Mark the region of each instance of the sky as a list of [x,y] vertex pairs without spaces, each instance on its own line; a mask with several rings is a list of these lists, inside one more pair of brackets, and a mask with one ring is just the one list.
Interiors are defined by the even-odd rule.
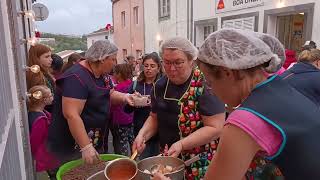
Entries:
[[36,26],[37,30],[41,32],[46,32],[60,34],[77,35],[81,35],[90,33],[101,28],[104,28],[108,23],[112,24],[112,5],[111,0],[37,0],[36,3],[41,3],[47,6],[49,10],[49,17],[44,21],[37,21]]

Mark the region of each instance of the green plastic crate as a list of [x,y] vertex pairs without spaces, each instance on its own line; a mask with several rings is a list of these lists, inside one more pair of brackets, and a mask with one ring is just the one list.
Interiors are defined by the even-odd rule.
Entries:
[[[56,175],[57,180],[61,180],[63,174],[76,167],[82,164],[83,162],[82,158],[77,160],[71,161],[66,163],[60,167]],[[120,158],[125,158],[126,156],[119,155],[115,154],[100,154],[100,158],[105,161],[108,161]]]

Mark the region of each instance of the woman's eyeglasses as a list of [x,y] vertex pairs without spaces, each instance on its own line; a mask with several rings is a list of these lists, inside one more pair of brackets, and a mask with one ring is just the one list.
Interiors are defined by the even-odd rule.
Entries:
[[180,61],[174,62],[163,61],[164,66],[168,67],[169,69],[172,65],[176,68],[180,68],[184,66],[182,65],[186,62],[183,61]]

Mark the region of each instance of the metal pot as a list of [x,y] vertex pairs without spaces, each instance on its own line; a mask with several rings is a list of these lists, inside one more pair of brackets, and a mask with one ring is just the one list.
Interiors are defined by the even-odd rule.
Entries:
[[[107,162],[107,164],[104,171],[104,174],[107,180],[119,179],[123,179],[132,180],[136,177],[137,173],[137,165],[135,161],[127,158],[120,158],[115,160]],[[119,177],[121,174],[121,178]],[[115,177],[116,175],[117,177],[117,178]]]
[[[150,170],[151,167],[156,164],[161,164],[170,166],[174,167],[178,167],[179,166],[184,165],[184,161],[183,161],[180,159],[168,156],[153,156],[155,157],[150,157],[142,160],[139,162],[138,163],[138,173],[136,179],[141,180],[150,180],[151,176],[151,174],[145,173],[144,170]],[[165,174],[165,176],[169,177],[172,180],[183,180],[184,178],[184,168],[172,173]]]

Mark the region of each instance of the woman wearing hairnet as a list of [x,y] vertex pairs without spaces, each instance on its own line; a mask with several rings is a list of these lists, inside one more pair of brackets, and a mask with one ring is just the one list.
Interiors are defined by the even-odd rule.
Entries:
[[164,68],[166,72],[166,76],[157,81],[151,94],[152,104],[152,112],[142,128],[139,132],[133,145],[133,149],[138,149],[141,153],[145,147],[144,142],[148,141],[153,136],[158,132],[161,152],[167,155],[176,157],[181,156],[182,159],[186,160],[196,155],[200,154],[201,160],[194,163],[186,169],[186,179],[202,179],[216,149],[217,144],[215,140],[219,137],[224,123],[224,106],[215,96],[210,94],[206,86],[202,72],[194,66],[194,61],[197,57],[197,49],[193,46],[191,42],[184,38],[176,37],[165,41],[162,45],[161,52]]
[[267,78],[266,73],[272,73],[277,71],[281,66],[283,62],[279,56],[271,50],[265,40],[260,39],[255,35],[251,33],[232,29],[222,29],[210,35],[206,40],[200,49],[199,60],[199,66],[206,76],[208,83],[212,88],[213,93],[219,97],[222,101],[234,110],[229,116],[220,138],[219,147],[212,163],[208,169],[205,179],[230,180],[242,179],[245,176],[246,172],[255,166],[254,161],[255,157],[261,157],[269,159],[281,168],[277,173],[281,174],[281,171],[286,179],[292,180],[299,179],[318,179],[320,176],[320,162],[316,155],[320,150],[320,146],[317,139],[320,134],[320,111],[318,107],[304,96],[276,75]]
[[61,76],[56,82],[57,88],[57,92],[55,96],[54,119],[49,129],[48,142],[49,149],[56,154],[62,163],[79,157],[81,152],[83,160],[87,163],[91,163],[98,158],[97,150],[103,153],[103,137],[106,129],[108,129],[110,101],[116,104],[124,103],[133,104],[131,96],[115,91],[111,81],[107,74],[111,71],[115,63],[118,49],[114,44],[107,40],[101,40],[96,42],[87,50],[84,60],[73,66],[61,75]]

